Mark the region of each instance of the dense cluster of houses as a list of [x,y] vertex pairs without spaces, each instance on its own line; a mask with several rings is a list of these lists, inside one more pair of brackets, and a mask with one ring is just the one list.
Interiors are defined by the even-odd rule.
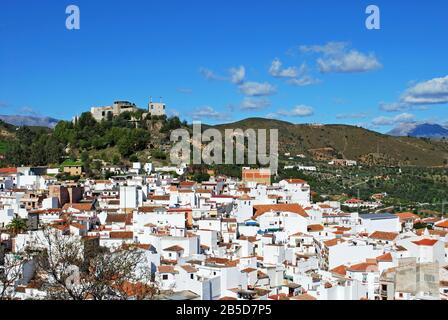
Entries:
[[[346,213],[341,208],[341,203],[333,201],[312,203],[309,183],[299,179],[287,179],[274,183],[251,180],[247,172],[244,179],[212,175],[209,180],[201,183],[177,178],[168,170],[160,170],[150,165],[136,164],[105,181],[86,179],[77,183],[61,182],[47,172],[48,168],[0,168],[0,219],[2,255],[18,253],[31,243],[43,226],[49,226],[64,236],[97,239],[100,245],[113,250],[128,244],[136,244],[146,252],[148,269],[153,275],[152,280],[165,299],[246,300],[325,300],[448,299],[448,220],[437,218],[422,219],[415,214],[406,212],[395,214],[386,213],[372,214]],[[30,278],[14,288],[22,299],[45,296]],[[26,219],[28,228],[16,234],[7,233],[7,226],[17,217]],[[428,228],[414,229],[415,223],[425,224]]]

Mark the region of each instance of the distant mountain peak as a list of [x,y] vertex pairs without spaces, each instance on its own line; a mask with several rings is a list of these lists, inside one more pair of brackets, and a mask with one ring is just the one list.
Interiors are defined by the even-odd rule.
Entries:
[[401,124],[392,130],[387,134],[397,136],[425,137],[428,138],[435,138],[448,137],[448,129],[440,124],[430,123],[404,123],[406,124]]
[[17,126],[36,126],[43,127],[54,128],[59,121],[59,120],[54,118],[48,117],[29,116],[15,115],[0,115],[0,119],[5,122],[12,125]]

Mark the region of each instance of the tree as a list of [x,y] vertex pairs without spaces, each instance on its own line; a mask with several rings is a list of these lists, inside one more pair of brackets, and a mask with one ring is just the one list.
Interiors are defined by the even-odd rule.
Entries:
[[15,287],[18,281],[21,279],[22,275],[23,266],[28,262],[23,254],[9,253],[5,253],[3,248],[1,245],[0,250],[0,300],[10,300],[14,298],[15,292]]
[[16,217],[7,225],[6,229],[14,235],[16,235],[25,231],[28,229],[26,221],[20,218],[21,217]]
[[36,262],[36,272],[46,279],[44,290],[47,294],[48,299],[65,300],[84,300],[89,299],[102,300],[152,299],[159,291],[152,285],[149,267],[145,252],[136,246],[128,245],[123,245],[113,250],[89,243],[85,241],[95,241],[99,239],[83,239],[77,236],[68,234],[52,227],[44,227],[43,231],[32,248],[28,250]]

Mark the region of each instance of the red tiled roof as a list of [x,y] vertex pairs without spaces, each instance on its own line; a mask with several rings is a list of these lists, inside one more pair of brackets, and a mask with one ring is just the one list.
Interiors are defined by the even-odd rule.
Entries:
[[432,239],[422,239],[418,241],[413,241],[414,244],[421,246],[432,246],[438,242],[438,240]]
[[448,228],[448,219],[443,221],[442,221],[435,224],[436,227],[444,228]]
[[392,262],[392,257],[391,253],[387,253],[377,257],[376,259],[377,261],[388,262]]
[[167,248],[163,249],[163,251],[169,251],[178,252],[183,251],[185,250],[181,247],[177,245],[172,245],[174,246],[171,246]]
[[237,298],[225,296],[219,299],[220,300],[237,300]]
[[363,263],[356,264],[349,267],[347,270],[353,272],[362,272],[373,271],[377,271],[378,269],[376,264],[372,263],[363,262]]
[[345,265],[341,265],[339,266],[334,268],[330,270],[330,272],[345,276],[346,275],[347,267]]
[[109,237],[112,239],[132,239],[133,237],[133,232],[131,231],[112,231],[109,233]]
[[286,179],[286,181],[290,184],[306,184],[307,182],[305,180],[299,179]]
[[375,231],[369,237],[369,238],[379,240],[384,240],[391,241],[395,240],[398,236],[398,233],[391,232]]
[[65,210],[71,208],[82,211],[89,211],[93,210],[93,204],[91,203],[68,203],[64,205],[62,209]]
[[257,205],[253,206],[255,213],[253,217],[255,219],[264,214],[265,213],[273,211],[287,212],[291,212],[296,213],[303,217],[308,217],[308,215],[303,208],[303,207],[297,204],[274,204],[270,205]]
[[416,220],[420,218],[419,216],[411,212],[404,212],[400,213],[396,213],[395,215],[399,217],[400,221],[401,221],[410,220],[408,219]]
[[17,172],[17,168],[0,168],[0,174],[16,174]]
[[313,225],[308,225],[308,232],[313,232],[322,231],[324,230],[324,226],[323,226],[319,224],[315,224]]
[[335,239],[331,239],[323,242],[325,246],[330,247],[344,242],[346,241],[342,239],[334,238]]
[[178,273],[177,269],[176,271],[174,267],[175,266],[173,266],[162,265],[158,267],[158,272],[161,273]]

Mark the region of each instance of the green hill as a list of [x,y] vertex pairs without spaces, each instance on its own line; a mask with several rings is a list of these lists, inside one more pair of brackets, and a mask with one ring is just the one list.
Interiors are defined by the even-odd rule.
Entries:
[[404,165],[427,166],[445,166],[448,158],[448,144],[444,141],[436,141],[425,139],[406,137],[395,137],[353,126],[345,125],[320,125],[294,124],[283,121],[259,118],[250,118],[238,122],[214,126],[219,130],[239,128],[245,130],[249,128],[260,129],[279,129],[279,150],[280,154],[288,152],[292,155],[305,154],[317,160],[326,160],[337,158],[355,160],[365,164],[378,165]]

